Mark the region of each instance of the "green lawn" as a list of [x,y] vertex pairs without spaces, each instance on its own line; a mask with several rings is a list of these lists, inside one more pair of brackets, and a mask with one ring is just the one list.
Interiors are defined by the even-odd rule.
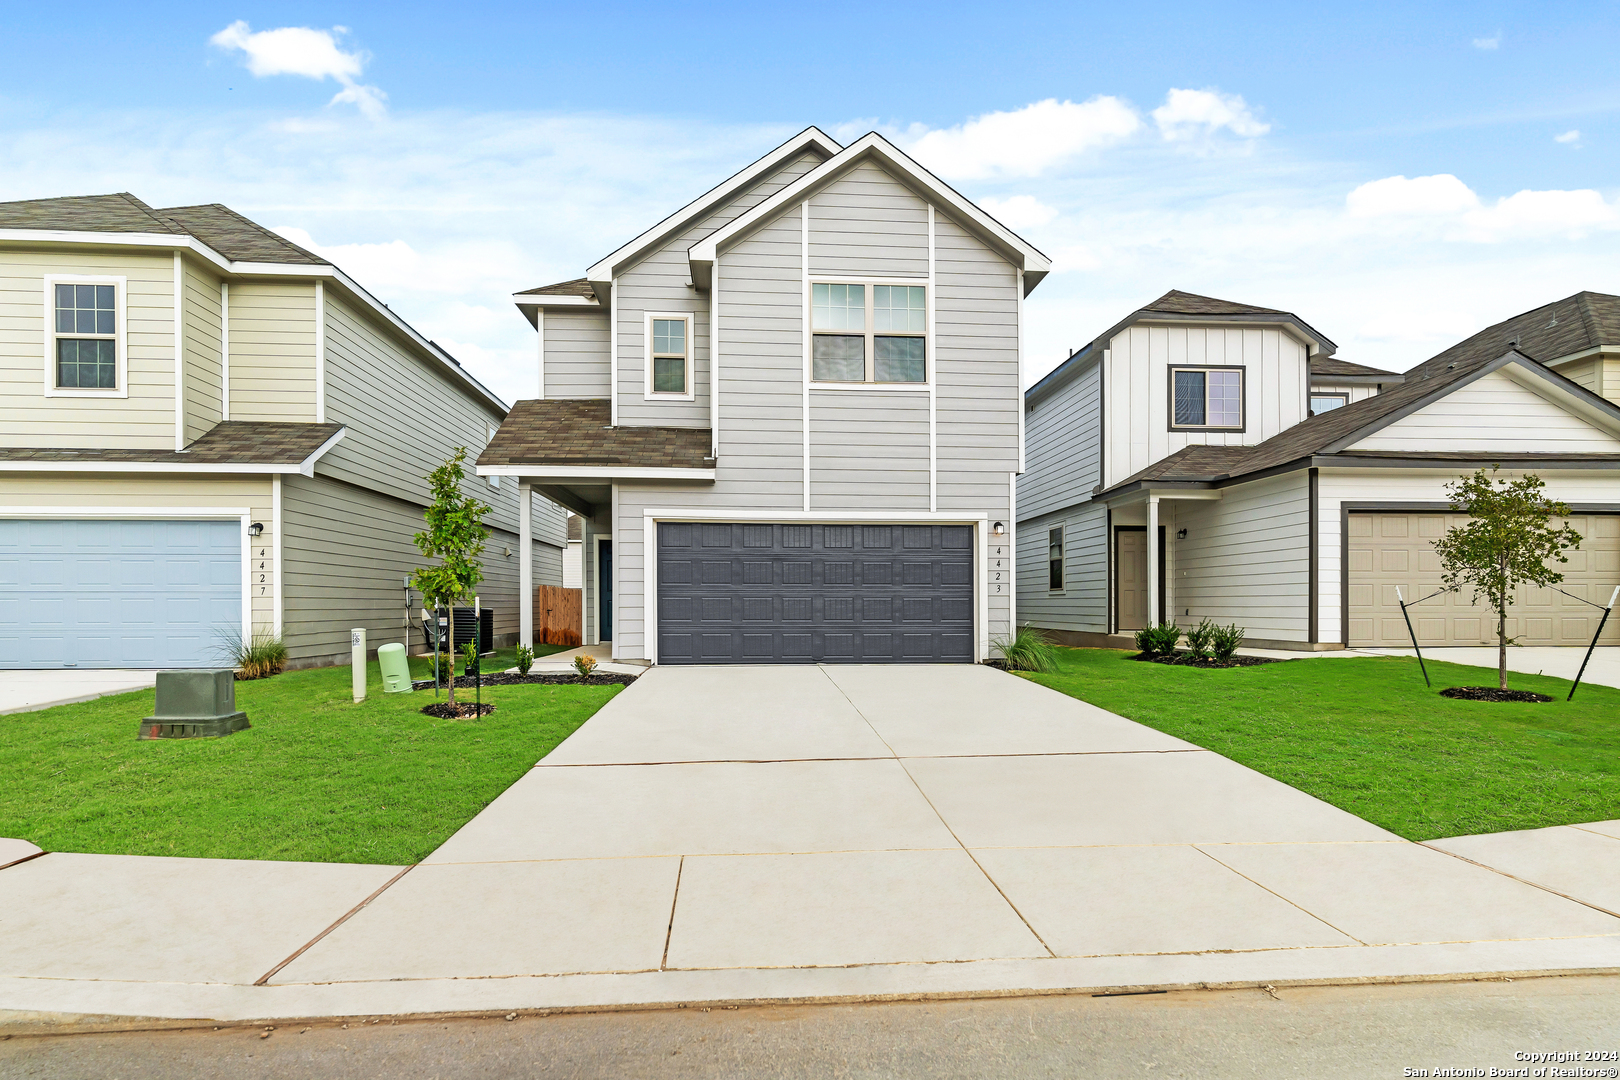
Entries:
[[[504,671],[516,665],[516,645],[511,645],[497,650],[481,659],[481,667],[486,674]],[[409,660],[412,679],[431,679],[433,675],[431,653],[423,657],[411,656]],[[570,650],[571,646],[536,645],[533,654],[538,658]],[[463,668],[459,654],[455,665],[458,672]],[[607,658],[605,650],[603,655],[598,657],[599,661]]]
[[1060,648],[1060,672],[1028,678],[1226,756],[1412,840],[1620,818],[1620,690],[1585,683],[1569,704],[1567,680],[1510,673],[1510,686],[1554,696],[1550,704],[1515,704],[1456,701],[1438,696],[1438,689],[1462,685],[1495,685],[1496,671],[1429,660],[1434,689],[1426,689],[1415,659],[1398,657],[1306,659],[1244,668],[1206,670],[1133,661],[1125,651]]
[[621,687],[522,685],[484,688],[484,700],[496,703],[497,712],[478,721],[437,721],[418,712],[435,693],[385,694],[374,662],[366,702],[352,704],[349,666],[300,671],[237,684],[237,702],[254,726],[221,739],[136,741],[139,720],[154,710],[151,690],[0,718],[0,836],[25,838],[50,851],[403,864],[415,862],[434,849],[615,695]]

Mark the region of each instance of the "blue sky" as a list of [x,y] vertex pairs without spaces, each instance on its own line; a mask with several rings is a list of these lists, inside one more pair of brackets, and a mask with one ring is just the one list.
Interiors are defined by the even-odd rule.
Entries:
[[879,129],[1055,257],[1057,270],[1030,299],[1028,380],[1126,313],[1172,287],[1295,311],[1338,343],[1343,357],[1402,370],[1483,325],[1582,288],[1620,293],[1618,156],[1620,7],[1612,4],[1341,5],[1304,13],[1300,5],[972,5],[462,5],[377,4],[7,6],[0,14],[0,199],[129,190],[155,204],[221,201],[329,255],[509,398],[533,395],[532,332],[504,298],[517,289],[577,275],[591,260],[811,122],[843,139]]

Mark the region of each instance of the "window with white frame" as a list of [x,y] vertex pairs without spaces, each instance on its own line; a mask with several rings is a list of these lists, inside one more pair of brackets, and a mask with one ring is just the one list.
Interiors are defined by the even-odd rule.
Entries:
[[927,288],[919,285],[880,284],[813,283],[811,288],[812,382],[927,383]]
[[1312,415],[1318,415],[1348,405],[1348,394],[1343,392],[1313,392],[1310,397],[1310,411]]
[[1056,592],[1064,590],[1064,530],[1062,525],[1049,529],[1049,552],[1048,557],[1049,591]]
[[1176,429],[1201,430],[1242,430],[1244,426],[1244,370],[1240,367],[1210,367],[1206,368],[1171,368],[1171,428]]
[[689,314],[648,314],[647,319],[647,395],[679,397],[689,399],[693,398],[691,365],[692,345],[692,320]]
[[50,282],[49,291],[52,308],[49,341],[51,385],[59,390],[82,391],[115,391],[119,389],[119,338],[117,285],[113,283],[70,283]]

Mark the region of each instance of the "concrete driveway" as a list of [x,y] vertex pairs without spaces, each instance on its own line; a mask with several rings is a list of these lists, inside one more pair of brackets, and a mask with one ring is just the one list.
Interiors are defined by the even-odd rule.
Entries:
[[0,715],[30,711],[153,687],[157,672],[153,670],[117,669],[59,669],[0,670]]

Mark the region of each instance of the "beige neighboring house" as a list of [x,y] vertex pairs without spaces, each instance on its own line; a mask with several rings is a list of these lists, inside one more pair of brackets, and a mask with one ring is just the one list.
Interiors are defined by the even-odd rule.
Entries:
[[[1507,476],[1533,472],[1546,480],[1548,496],[1568,503],[1584,542],[1565,565],[1563,590],[1527,589],[1515,602],[1507,632],[1525,645],[1577,646],[1591,641],[1620,571],[1620,297],[1584,292],[1501,321],[1399,375],[1336,359],[1334,344],[1293,313],[1173,291],[1126,317],[1025,392],[1028,470],[1019,480],[1019,618],[1070,643],[1119,645],[1149,621],[1171,620],[1187,629],[1205,618],[1246,627],[1250,644],[1299,650],[1404,646],[1410,641],[1396,594],[1418,601],[1440,588],[1440,569],[1431,543],[1461,518],[1449,512],[1446,484],[1465,473],[1499,464]],[[1427,646],[1494,644],[1493,617],[1466,590],[1425,601],[1411,610],[1417,640]],[[1620,621],[1610,620],[1602,641],[1620,644]]]
[[[154,209],[128,193],[0,203],[0,611],[0,668],[213,666],[221,630],[280,633],[295,667],[347,661],[352,627],[366,627],[370,647],[404,639],[421,614],[405,580],[421,560],[411,538],[423,525],[427,473],[462,444],[476,459],[509,411],[500,399],[337,267],[219,204]],[[538,496],[522,509],[514,481],[472,477],[468,488],[492,506],[482,603],[495,611],[497,641],[516,639],[522,562],[530,563],[535,584],[560,582],[564,512]]]

